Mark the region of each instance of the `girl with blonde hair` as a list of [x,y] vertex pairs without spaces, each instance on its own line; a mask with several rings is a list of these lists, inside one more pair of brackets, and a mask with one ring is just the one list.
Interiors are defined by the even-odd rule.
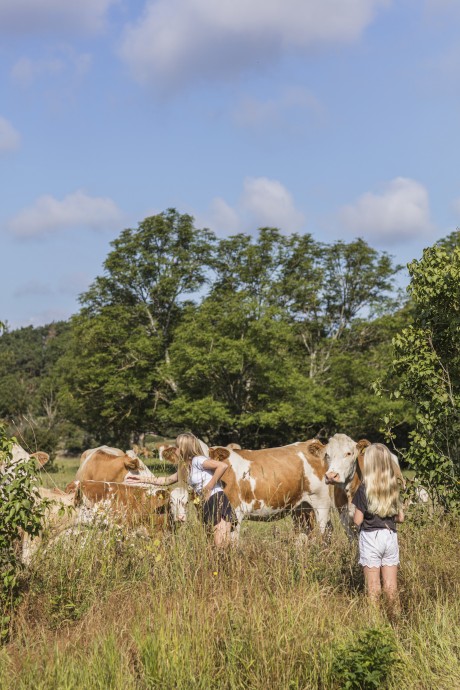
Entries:
[[[191,433],[182,433],[176,439],[176,455],[179,466],[178,471],[168,477],[156,477],[148,482],[157,485],[169,485],[175,483],[181,479],[185,479],[202,500],[202,508],[200,515],[204,523],[213,530],[214,542],[217,547],[223,547],[229,543],[231,528],[235,518],[233,510],[227,497],[224,493],[222,484],[220,480],[229,466],[223,462],[209,458],[205,455],[199,439]],[[179,476],[184,469],[185,476]]]
[[398,469],[388,448],[384,444],[376,443],[366,447],[364,454],[363,480],[352,500],[355,507],[354,522],[360,529],[359,540],[359,562],[363,567],[367,591],[371,601],[376,602],[381,594],[382,588],[390,604],[397,605],[397,573],[399,562],[399,551],[396,524],[404,521],[404,514],[401,507],[399,495]]

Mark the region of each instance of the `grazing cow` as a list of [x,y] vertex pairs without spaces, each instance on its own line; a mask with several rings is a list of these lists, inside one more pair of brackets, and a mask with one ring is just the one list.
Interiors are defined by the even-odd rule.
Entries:
[[[329,521],[330,503],[329,490],[325,483],[324,479],[327,468],[324,458],[324,445],[319,441],[314,439],[281,447],[254,451],[246,450],[234,450],[222,447],[209,448],[201,441],[204,454],[211,458],[225,462],[229,466],[221,480],[226,494],[235,512],[238,522],[235,532],[237,538],[242,520],[246,518],[254,520],[265,520],[281,518],[288,514],[292,514],[297,531],[308,531],[312,526],[313,517],[315,517],[323,534]],[[175,448],[169,447],[163,451],[163,457],[170,462],[175,462]]]
[[132,473],[140,477],[153,477],[153,475],[141,460],[137,457],[133,451],[129,451],[126,453],[119,449],[106,446],[100,446],[100,447],[87,450],[81,456],[79,469],[76,474],[76,479],[82,481],[88,480],[95,481],[100,481],[123,482],[128,475]]
[[[355,507],[351,502],[362,480],[362,475],[364,459],[364,451],[371,443],[367,440],[353,441],[350,437],[344,434],[335,434],[325,447],[325,457],[328,467],[325,476],[325,482],[333,487],[333,504],[338,511],[341,522],[349,536],[354,533],[352,527]],[[395,464],[395,473],[403,488],[404,481],[396,454],[390,454]]]
[[148,524],[157,527],[166,527],[168,523],[170,498],[170,492],[166,489],[159,490],[150,485],[146,488],[138,485],[134,486],[128,484],[99,481],[75,481],[75,505],[87,508],[94,508],[101,504],[104,510],[117,521],[121,519],[124,525],[131,527]]
[[[138,503],[138,508],[134,512],[138,517],[138,513],[147,510],[147,505],[151,506],[152,510],[157,510],[153,496],[157,494],[167,496],[170,512],[174,521],[181,522],[185,519],[184,491],[183,487],[177,487],[166,493],[149,483],[143,483],[142,478],[148,481],[154,478],[153,474],[131,449],[125,453],[120,449],[101,446],[84,452],[81,457],[80,466],[76,474],[76,481],[69,484],[66,490],[76,490],[78,484],[86,488],[81,489],[89,502],[105,501],[109,495],[115,506],[126,505],[131,506],[128,512],[133,512],[133,504]],[[135,486],[128,486],[132,476],[141,478],[141,482],[137,481]],[[145,507],[141,510],[140,506],[144,503],[139,498],[142,494],[153,499],[149,501],[145,499]],[[135,489],[135,493],[130,493],[130,489]],[[91,482],[95,489],[89,488]],[[162,508],[158,506],[160,514]]]

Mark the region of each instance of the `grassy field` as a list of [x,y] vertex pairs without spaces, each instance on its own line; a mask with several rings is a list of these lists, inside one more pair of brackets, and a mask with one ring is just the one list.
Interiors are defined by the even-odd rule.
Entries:
[[[384,608],[370,608],[364,595],[356,545],[350,544],[337,523],[326,542],[315,533],[307,544],[298,545],[289,519],[269,524],[246,524],[239,547],[218,555],[195,518],[175,534],[133,535],[118,529],[90,529],[41,551],[24,576],[22,602],[15,611],[11,640],[0,652],[0,689],[5,690],[143,690],[152,689],[209,690],[280,690],[360,688],[442,690],[460,689],[460,527],[458,521],[444,519],[415,507],[400,530],[401,561],[400,577],[402,614],[397,618],[389,616]],[[51,477],[60,486],[66,485],[75,460],[66,460],[64,469]]]

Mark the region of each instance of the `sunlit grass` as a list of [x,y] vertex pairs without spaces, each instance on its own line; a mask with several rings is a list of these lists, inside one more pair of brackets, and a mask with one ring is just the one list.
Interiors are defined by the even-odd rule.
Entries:
[[335,674],[337,649],[356,666],[356,635],[373,631],[395,644],[397,663],[382,667],[385,689],[451,689],[460,687],[460,585],[459,524],[427,516],[412,523],[410,517],[400,531],[402,562],[400,576],[402,611],[399,620],[390,620],[384,610],[370,609],[362,590],[362,574],[357,562],[356,544],[349,542],[337,524],[327,544],[315,533],[307,544],[298,546],[289,520],[263,525],[246,524],[239,547],[219,555],[195,519],[175,534],[135,535],[118,530],[83,529],[82,533],[40,551],[24,577],[24,599],[15,614],[11,640],[0,655],[0,687],[5,690],[86,688],[144,690],[149,688],[273,690],[344,687]]

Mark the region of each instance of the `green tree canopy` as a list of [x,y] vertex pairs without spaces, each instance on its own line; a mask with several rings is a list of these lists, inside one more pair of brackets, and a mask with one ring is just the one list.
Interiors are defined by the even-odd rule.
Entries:
[[414,404],[416,411],[415,428],[410,435],[411,442],[406,458],[415,469],[421,481],[432,490],[446,507],[460,501],[460,313],[460,245],[454,242],[451,235],[447,240],[424,250],[422,259],[409,264],[411,280],[409,290],[414,307],[414,323],[403,330],[394,338],[395,354],[394,366],[399,382],[394,391],[395,398],[401,396]]

